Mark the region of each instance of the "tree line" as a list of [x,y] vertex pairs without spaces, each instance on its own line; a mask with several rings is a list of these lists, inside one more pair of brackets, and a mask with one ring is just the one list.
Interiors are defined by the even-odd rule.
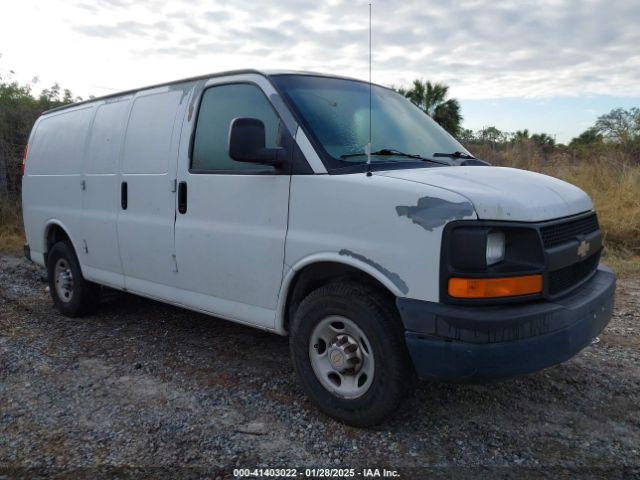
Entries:
[[[485,144],[498,147],[521,142],[530,142],[544,149],[562,148],[566,146],[556,143],[555,137],[546,133],[532,133],[527,129],[510,132],[504,132],[492,125],[476,131],[464,128],[460,104],[456,99],[448,98],[448,86],[441,83],[415,79],[410,88],[397,88],[396,90],[414,103],[452,135],[466,145]],[[640,108],[633,107],[629,109],[618,108],[598,117],[595,124],[570,141],[567,147],[577,149],[601,146],[615,146],[640,156]]]

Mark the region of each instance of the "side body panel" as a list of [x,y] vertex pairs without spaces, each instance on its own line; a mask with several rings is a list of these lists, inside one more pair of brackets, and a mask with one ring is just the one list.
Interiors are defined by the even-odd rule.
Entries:
[[84,153],[95,105],[89,104],[54,113],[40,118],[35,125],[31,136],[22,193],[24,225],[33,260],[44,265],[44,254],[46,250],[46,232],[49,225],[56,224],[64,228],[74,245],[76,252],[80,250],[83,224],[82,201],[82,173]]

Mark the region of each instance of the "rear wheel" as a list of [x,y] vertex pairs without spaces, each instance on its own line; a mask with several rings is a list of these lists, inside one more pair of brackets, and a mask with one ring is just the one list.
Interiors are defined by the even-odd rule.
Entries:
[[349,282],[340,282],[326,285],[311,293],[302,301],[293,318],[290,335],[290,344],[294,366],[299,380],[310,398],[324,412],[342,422],[356,426],[369,426],[382,422],[395,411],[414,383],[414,371],[407,352],[401,323],[394,308],[386,297],[374,289]]
[[70,317],[76,317],[88,314],[96,308],[99,302],[100,286],[84,279],[75,253],[72,246],[67,241],[62,241],[55,244],[49,252],[47,260],[49,288],[55,307],[64,315]]

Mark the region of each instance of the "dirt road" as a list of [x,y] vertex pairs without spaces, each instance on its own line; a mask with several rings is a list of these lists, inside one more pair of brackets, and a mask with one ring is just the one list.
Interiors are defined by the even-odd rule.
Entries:
[[418,476],[414,467],[429,467],[434,474],[465,473],[482,466],[506,474],[527,471],[542,475],[576,471],[591,474],[640,475],[640,279],[620,279],[615,317],[597,342],[566,363],[532,375],[489,385],[463,385],[421,384],[394,419],[373,430],[361,430],[344,426],[320,414],[306,399],[296,383],[289,359],[287,339],[130,295],[110,292],[96,315],[73,321],[53,311],[42,270],[22,259],[0,255],[0,475],[30,468],[56,472],[73,470],[92,477],[96,468],[127,467],[132,471],[154,476],[162,466],[174,472],[228,476],[234,466],[317,467],[321,466],[396,467]]

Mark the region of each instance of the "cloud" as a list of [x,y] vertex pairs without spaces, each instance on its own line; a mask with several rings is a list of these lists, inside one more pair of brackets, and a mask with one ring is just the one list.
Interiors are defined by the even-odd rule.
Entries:
[[106,38],[104,39],[132,36],[148,36],[153,33],[160,33],[164,30],[158,24],[163,22],[157,22],[153,25],[149,25],[134,21],[125,21],[110,25],[79,25],[72,28],[76,31],[88,36]]
[[203,15],[206,20],[210,22],[220,22],[225,21],[231,18],[229,14],[227,12],[218,10],[216,11],[205,11]]
[[[431,1],[406,0],[402,2],[373,1],[374,79],[380,83],[399,85],[418,77],[448,82],[452,87],[452,93],[463,98],[485,98],[519,96],[544,97],[557,95],[598,94],[640,95],[640,28],[640,9],[635,1],[585,0],[504,0]],[[367,76],[368,42],[368,1],[264,0],[260,2],[186,0],[139,2],[132,0],[85,0],[71,9],[85,13],[76,19],[70,12],[72,31],[103,42],[123,38],[136,39],[118,46],[123,53],[142,62],[153,62],[154,58],[179,62],[202,62],[202,71],[208,71],[211,63],[231,66],[274,66],[293,69],[314,69],[362,77]],[[86,14],[99,18],[101,22],[87,21]]]

